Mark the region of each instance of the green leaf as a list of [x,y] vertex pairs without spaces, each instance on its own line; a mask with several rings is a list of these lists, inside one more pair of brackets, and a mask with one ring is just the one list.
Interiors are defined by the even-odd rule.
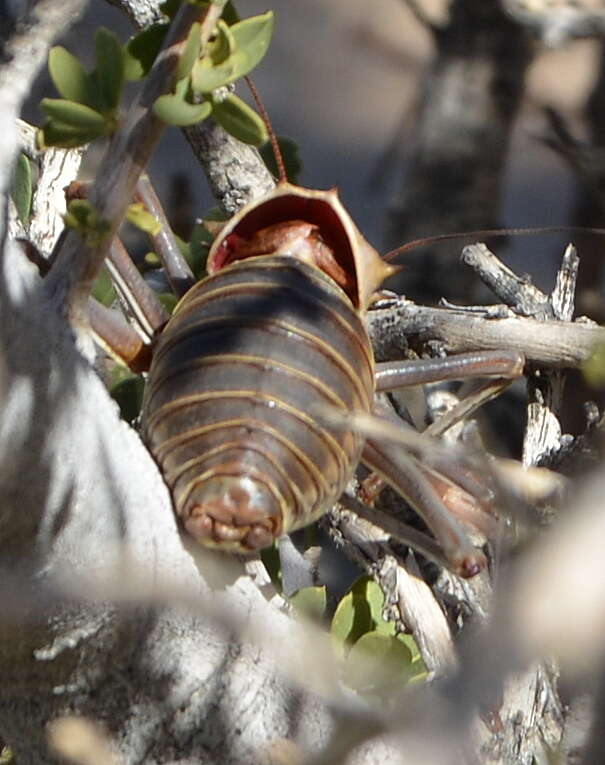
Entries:
[[337,653],[344,654],[348,645],[355,643],[363,634],[374,629],[371,606],[366,597],[365,587],[370,578],[362,577],[355,583],[351,589],[341,600],[336,609],[332,621],[330,631]]
[[301,616],[316,621],[320,621],[325,613],[327,600],[325,586],[310,586],[299,590],[289,599],[295,611]]
[[99,137],[102,134],[95,130],[88,130],[70,125],[54,120],[50,120],[39,129],[36,135],[36,145],[39,150],[43,150],[48,147],[71,148],[82,146]]
[[192,88],[195,93],[200,94],[209,93],[216,89],[225,85],[232,81],[235,63],[232,57],[235,43],[228,26],[220,19],[217,26],[215,39],[209,44],[204,56],[196,61],[192,70]]
[[395,633],[395,625],[383,619],[384,596],[378,584],[370,576],[361,576],[353,585],[350,590],[338,604],[333,617],[330,631],[335,648],[340,655],[344,654],[352,644],[357,642],[363,634],[373,631],[378,631],[382,634],[393,637]]
[[217,206],[213,206],[204,213],[203,217],[203,221],[224,222],[228,221],[230,219],[223,209]]
[[238,62],[236,66],[236,77],[240,78],[251,71],[260,63],[267,51],[271,40],[274,24],[274,15],[271,10],[263,14],[245,19],[230,27],[235,43]]
[[418,682],[426,679],[428,674],[428,670],[421,655],[415,640],[411,635],[401,633],[397,635],[397,639],[404,643],[410,652],[412,659],[409,674],[409,682]]
[[147,269],[157,269],[162,267],[161,261],[157,253],[151,251],[146,253],[143,260],[144,268]]
[[142,203],[131,203],[127,209],[126,216],[127,220],[141,230],[153,236],[157,235],[161,230],[161,223],[146,209]]
[[110,125],[107,119],[98,112],[89,107],[79,103],[62,99],[50,99],[46,98],[41,100],[41,106],[46,115],[52,120],[82,130],[95,132],[99,135],[109,132]]
[[363,635],[350,650],[343,667],[343,679],[345,683],[362,694],[383,697],[389,695],[401,688],[409,681],[412,658],[409,649],[400,641],[396,638],[378,631],[372,631]]
[[211,104],[205,101],[199,104],[192,104],[187,101],[177,93],[160,96],[153,105],[153,111],[157,117],[167,124],[179,126],[187,126],[200,122],[209,116],[212,110]]
[[224,63],[235,51],[235,41],[228,25],[223,20],[219,20],[217,24],[215,39],[209,44],[208,49],[209,55],[213,63],[218,65]]
[[117,299],[117,295],[110,276],[109,273],[104,266],[100,271],[93,285],[91,292],[92,296],[99,302],[106,307],[112,306]]
[[268,138],[267,130],[260,116],[249,106],[237,96],[230,94],[225,100],[213,102],[212,113],[218,123],[229,133],[242,142],[258,146],[265,142]]
[[178,302],[178,297],[172,293],[161,293],[157,295],[160,302],[165,309],[170,316],[172,314]]
[[67,100],[90,105],[90,83],[89,76],[75,56],[61,46],[56,46],[49,51],[48,67],[51,78],[57,90],[62,97]]
[[[292,183],[296,184],[302,167],[297,143],[288,137],[278,136],[278,142],[283,159],[288,180]],[[279,173],[270,140],[259,149],[262,158],[270,172],[277,178]]]
[[118,404],[123,419],[131,424],[137,418],[141,410],[145,385],[142,377],[133,375],[126,378],[114,385],[110,391],[111,395]]
[[125,68],[124,51],[118,39],[114,33],[102,27],[97,30],[95,40],[96,70],[96,78],[101,96],[107,111],[113,112],[118,106],[125,75]]
[[208,54],[194,64],[192,71],[192,87],[195,93],[208,93],[231,83],[247,74],[255,68],[265,55],[271,39],[274,16],[270,11],[264,14],[246,19],[229,27],[220,20],[217,26],[217,39],[209,48]]
[[191,72],[194,63],[197,59],[200,53],[201,45],[201,25],[195,22],[191,27],[182,53],[179,59],[176,77],[178,81],[188,76]]
[[209,251],[213,238],[203,224],[198,222],[193,227],[186,255],[187,260],[196,278],[199,279],[206,275],[206,263]]
[[605,386],[605,343],[596,346],[587,360],[583,362],[581,369],[584,376],[589,385],[595,388],[601,388]]
[[146,76],[153,64],[162,46],[169,27],[169,23],[159,23],[151,26],[134,36],[128,41],[125,51],[125,77],[129,80],[137,80]]
[[25,154],[20,153],[15,166],[11,190],[11,196],[16,208],[18,217],[21,222],[25,227],[28,223],[30,217],[33,192],[32,169],[30,161]]
[[191,74],[192,90],[198,94],[207,94],[233,81],[234,63],[230,58],[225,63],[217,65],[213,63],[211,57],[204,57],[195,62]]

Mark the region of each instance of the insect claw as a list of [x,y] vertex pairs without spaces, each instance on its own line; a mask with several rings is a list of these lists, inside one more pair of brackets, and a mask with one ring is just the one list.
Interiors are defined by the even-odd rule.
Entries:
[[477,575],[487,567],[487,561],[483,553],[477,552],[474,554],[466,556],[456,568],[456,572],[463,578],[471,578]]
[[192,510],[191,515],[184,519],[183,524],[188,534],[197,542],[202,544],[212,537],[213,527],[213,520],[203,510],[199,505]]

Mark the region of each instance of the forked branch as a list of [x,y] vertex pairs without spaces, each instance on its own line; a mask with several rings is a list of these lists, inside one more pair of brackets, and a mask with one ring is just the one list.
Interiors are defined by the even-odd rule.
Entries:
[[202,44],[207,41],[220,17],[226,0],[222,0],[203,8],[186,3],[182,5],[171,25],[166,41],[148,76],[138,99],[131,108],[121,129],[114,135],[97,175],[97,180],[90,194],[90,201],[99,217],[107,224],[107,230],[101,240],[92,245],[85,243],[79,234],[72,231],[68,234],[47,282],[48,289],[58,306],[67,305],[72,317],[79,323],[85,320],[86,301],[92,284],[106,256],[112,239],[121,223],[134,194],[136,183],[163,131],[164,123],[150,110],[155,100],[172,89],[179,58],[192,24],[200,20]]

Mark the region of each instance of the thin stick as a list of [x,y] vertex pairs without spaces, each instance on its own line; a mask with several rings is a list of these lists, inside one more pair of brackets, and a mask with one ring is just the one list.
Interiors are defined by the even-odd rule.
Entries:
[[99,217],[109,224],[106,236],[95,246],[88,246],[77,233],[69,231],[54,266],[45,283],[46,289],[58,304],[67,306],[71,318],[77,324],[87,324],[86,307],[91,286],[108,252],[111,240],[122,220],[133,195],[137,181],[164,129],[165,125],[154,114],[151,107],[157,97],[170,91],[173,86],[178,62],[192,24],[201,20],[202,44],[209,38],[223,9],[224,0],[204,8],[184,4],[178,12],[171,26],[162,51],[157,58],[137,100],[130,109],[123,128],[115,134],[106,153],[90,196],[90,200]]
[[256,87],[250,77],[246,75],[245,80],[250,90],[262,118],[266,126],[277,166],[279,177],[278,184],[287,183],[288,180],[284,162],[279,143],[267,111]]

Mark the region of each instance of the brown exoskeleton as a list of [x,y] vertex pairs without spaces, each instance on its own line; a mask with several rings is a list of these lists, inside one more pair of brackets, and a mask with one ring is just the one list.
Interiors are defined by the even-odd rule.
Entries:
[[[120,281],[145,298],[135,301],[154,340],[142,414],[142,432],[171,489],[175,510],[185,529],[201,544],[239,553],[261,549],[283,534],[309,524],[335,504],[361,460],[405,496],[434,533],[440,553],[457,574],[471,577],[485,566],[484,554],[473,546],[451,509],[456,503],[485,514],[485,500],[457,479],[464,472],[446,464],[437,471],[376,436],[364,438],[358,430],[314,416],[324,408],[333,412],[379,414],[373,401],[376,392],[438,379],[485,375],[501,379],[521,375],[524,358],[512,352],[483,352],[441,360],[376,364],[364,322],[364,315],[382,281],[396,270],[367,243],[342,205],[335,190],[317,192],[281,181],[273,193],[241,210],[219,233],[208,256],[208,276],[185,292],[168,323],[152,294],[117,249],[111,256]],[[131,366],[141,369],[147,352],[138,338],[118,340],[94,308],[93,326]],[[183,278],[187,265],[165,259],[166,274],[173,282]],[[140,190],[146,204],[157,212],[147,181]]]

